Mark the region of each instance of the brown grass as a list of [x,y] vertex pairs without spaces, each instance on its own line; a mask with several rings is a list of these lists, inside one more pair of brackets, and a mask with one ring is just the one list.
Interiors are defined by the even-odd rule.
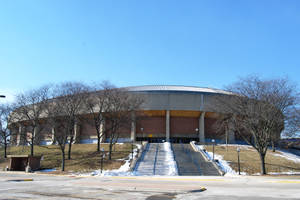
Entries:
[[[100,168],[101,157],[99,152],[96,152],[96,144],[73,144],[72,149],[71,160],[66,160],[66,166],[65,168],[66,172],[86,172],[98,169]],[[41,168],[47,169],[48,168],[56,168],[57,170],[61,170],[61,151],[57,145],[52,145],[48,146],[34,146],[34,155],[43,155],[44,158],[41,162]],[[119,160],[127,157],[131,151],[131,144],[117,144],[115,148],[113,148],[114,152],[112,154],[112,160],[108,160],[108,155],[104,159],[104,164],[103,168],[106,170],[111,169],[116,169],[120,167],[125,161]],[[8,155],[23,155],[30,154],[30,146],[14,146],[8,148]],[[3,159],[3,148],[0,148],[0,170],[6,167],[9,163],[9,159]],[[101,144],[101,148],[104,148],[105,151],[108,151],[108,144]],[[68,150],[68,145],[66,145],[66,157]]]
[[[269,149],[266,156],[266,165],[267,173],[274,172],[289,172],[291,171],[296,172],[300,172],[300,164],[293,161],[279,156],[275,156],[281,154],[279,151],[273,152]],[[261,164],[259,155],[257,151],[253,147],[240,145],[241,150],[240,153],[240,159],[241,171],[250,174],[255,174],[261,172]],[[229,146],[227,147],[223,145],[221,146],[215,146],[215,153],[223,156],[223,159],[229,162],[230,166],[236,171],[238,171],[237,152],[237,146]],[[212,152],[212,145],[206,145],[205,147],[207,151]]]

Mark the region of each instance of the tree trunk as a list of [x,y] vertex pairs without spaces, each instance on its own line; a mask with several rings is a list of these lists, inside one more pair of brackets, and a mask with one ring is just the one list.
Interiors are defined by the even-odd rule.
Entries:
[[71,158],[71,149],[73,141],[73,136],[71,136],[70,139],[68,153],[68,160],[72,159]]
[[111,157],[112,151],[112,145],[113,147],[112,143],[110,143],[109,148],[109,160],[111,160],[112,156]]
[[5,140],[4,145],[4,158],[7,158],[7,144]]
[[62,153],[62,163],[61,163],[62,165],[62,169],[60,170],[65,171],[65,151],[63,148]]
[[265,155],[267,155],[263,153],[259,153],[261,161],[261,174],[264,175],[266,174],[265,161]]
[[35,155],[34,154],[34,138],[32,136],[31,141],[31,145],[30,143],[31,149],[31,156]]
[[272,143],[272,151],[275,152],[276,150],[274,141],[270,142]]
[[100,137],[98,135],[97,142],[97,152],[100,152]]

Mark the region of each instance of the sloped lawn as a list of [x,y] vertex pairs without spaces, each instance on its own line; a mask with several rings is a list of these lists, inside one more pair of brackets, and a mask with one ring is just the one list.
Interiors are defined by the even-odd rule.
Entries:
[[[273,152],[269,149],[266,156],[266,163],[267,173],[273,173],[296,172],[300,172],[300,158],[294,160],[293,157],[288,157],[288,155],[279,151]],[[241,149],[240,154],[240,159],[241,171],[246,173],[250,175],[260,173],[261,168],[259,155],[253,147],[245,145],[239,145],[240,149]],[[227,148],[226,145],[216,145],[215,148],[215,153],[222,156],[224,160],[228,161],[231,167],[237,172],[238,168],[237,145],[229,145]],[[212,153],[213,149],[211,145],[206,145],[205,148],[208,151]]]
[[[72,149],[71,160],[66,160],[65,172],[87,172],[101,168],[100,167],[101,157],[99,152],[96,152],[96,144],[73,144]],[[56,168],[58,172],[61,168],[61,152],[58,145],[51,145],[47,146],[34,146],[34,155],[43,155],[43,159],[41,162],[41,169],[49,169]],[[124,163],[123,159],[127,157],[131,151],[131,144],[116,144],[116,145],[112,154],[112,161],[108,160],[108,155],[104,159],[104,169],[107,170],[113,169],[117,169]],[[8,148],[8,155],[26,155],[30,154],[30,146],[13,146]],[[9,163],[9,159],[3,159],[3,147],[0,150],[0,170],[5,168]],[[108,149],[108,144],[101,144],[101,148],[103,148],[107,153]],[[67,158],[68,145],[66,145],[66,156]]]

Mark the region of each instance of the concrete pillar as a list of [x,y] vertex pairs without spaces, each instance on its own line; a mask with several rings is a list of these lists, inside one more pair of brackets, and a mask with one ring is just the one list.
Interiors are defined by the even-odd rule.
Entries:
[[55,134],[55,129],[56,128],[52,127],[51,132],[51,136],[52,144],[55,144],[56,143]]
[[205,143],[205,112],[202,112],[199,119],[199,142],[203,144]]
[[41,134],[39,134],[40,129],[39,125],[36,125],[34,128],[32,135],[33,139],[34,137],[34,142],[36,145],[40,144],[41,140]]
[[17,141],[16,142],[18,146],[21,145],[22,131],[22,126],[23,125],[19,124],[17,138],[16,139]]
[[131,114],[131,141],[135,142],[136,140],[136,119],[135,114],[133,111]]
[[80,127],[78,123],[76,122],[75,121],[74,128],[74,138],[73,143],[80,143]]
[[233,124],[231,123],[229,123],[228,126],[228,133],[227,131],[228,137],[228,143],[232,144],[235,143],[235,128]]
[[17,145],[25,145],[26,143],[27,136],[26,135],[26,127],[20,123],[18,126],[19,126],[19,128],[17,138]]
[[205,95],[201,94],[200,105],[200,110],[203,110],[204,106],[204,96]]
[[100,141],[102,143],[104,143],[106,138],[105,137],[105,119],[104,117],[100,124],[100,138],[101,136]]
[[170,140],[170,111],[168,110],[166,110],[166,141],[169,142]]

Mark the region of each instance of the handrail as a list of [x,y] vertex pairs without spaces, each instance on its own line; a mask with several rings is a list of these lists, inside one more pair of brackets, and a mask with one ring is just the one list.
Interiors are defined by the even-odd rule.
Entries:
[[156,148],[156,150],[154,162],[153,169],[153,175],[155,175],[155,171],[156,167],[157,157],[158,149],[159,145],[157,143]]

